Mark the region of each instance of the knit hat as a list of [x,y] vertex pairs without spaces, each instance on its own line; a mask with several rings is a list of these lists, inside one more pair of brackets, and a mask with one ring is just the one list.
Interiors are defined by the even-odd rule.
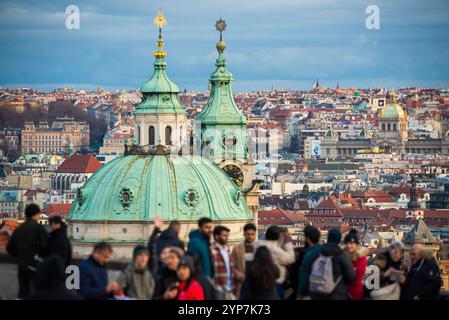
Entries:
[[359,239],[357,230],[351,229],[345,237],[344,239],[344,243],[347,243],[352,242],[358,244],[359,244]]
[[327,242],[330,243],[334,243],[339,244],[341,241],[341,236],[342,238],[341,232],[337,229],[331,229],[328,234],[328,237]]
[[194,265],[194,261],[193,257],[189,256],[190,255],[186,255],[182,257],[180,261],[179,267],[183,266],[187,266],[190,270],[192,276],[193,275],[195,271]]
[[133,258],[134,258],[141,254],[145,254],[149,255],[150,253],[148,249],[144,246],[143,245],[139,245],[135,247],[133,251]]

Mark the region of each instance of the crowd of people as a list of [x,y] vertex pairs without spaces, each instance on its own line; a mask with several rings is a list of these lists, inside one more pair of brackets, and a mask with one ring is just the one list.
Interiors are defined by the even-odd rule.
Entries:
[[[399,242],[394,242],[386,249],[368,260],[368,249],[360,244],[359,231],[351,230],[343,237],[338,228],[328,231],[327,243],[320,243],[321,231],[311,225],[304,228],[304,247],[294,248],[291,236],[287,229],[274,225],[267,228],[260,240],[256,225],[249,223],[243,227],[243,242],[229,246],[230,229],[223,225],[215,225],[211,219],[205,217],[198,219],[198,228],[190,232],[187,248],[179,238],[181,224],[172,220],[164,231],[164,222],[155,218],[155,227],[147,244],[135,246],[132,253],[132,259],[116,279],[109,279],[107,264],[113,255],[113,248],[106,242],[96,243],[90,256],[78,264],[80,277],[78,290],[69,290],[66,286],[65,268],[71,263],[72,253],[65,223],[58,217],[49,218],[49,233],[37,222],[40,216],[40,208],[32,203],[25,209],[26,221],[16,229],[7,245],[7,251],[17,258],[18,267],[19,299],[83,299],[92,300],[115,299],[160,300],[281,300],[285,299],[318,300],[360,300],[364,299],[385,300],[415,300],[438,299],[441,285],[440,271],[433,255],[422,244],[415,244],[410,250],[410,259],[404,259],[404,246]],[[368,289],[365,284],[367,265],[376,266],[379,271],[378,287]]]

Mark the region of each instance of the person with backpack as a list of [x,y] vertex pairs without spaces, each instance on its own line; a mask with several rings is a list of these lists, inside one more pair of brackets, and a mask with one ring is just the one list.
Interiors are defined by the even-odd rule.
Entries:
[[300,265],[298,278],[298,282],[297,295],[298,299],[303,299],[308,296],[309,290],[309,279],[311,267],[314,259],[321,248],[321,244],[318,243],[321,237],[321,233],[316,227],[310,226],[306,226],[304,229],[304,233],[306,253]]
[[353,266],[354,270],[357,274],[355,281],[348,284],[347,286],[348,292],[352,300],[363,300],[364,295],[363,282],[364,276],[366,271],[367,263],[367,259],[368,249],[364,247],[359,245],[359,238],[357,230],[353,229],[344,237],[345,249],[351,259]]
[[356,275],[350,258],[348,254],[340,248],[339,244],[341,240],[341,232],[337,229],[329,230],[327,243],[323,245],[315,255],[313,261],[311,271],[309,278],[309,292],[312,300],[349,300],[347,288],[347,284],[355,281]]

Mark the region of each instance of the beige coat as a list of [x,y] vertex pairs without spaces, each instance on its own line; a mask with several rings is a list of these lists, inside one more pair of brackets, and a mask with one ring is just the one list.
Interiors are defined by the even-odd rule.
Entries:
[[276,282],[280,284],[286,280],[287,272],[287,266],[295,262],[295,256],[293,244],[290,242],[280,245],[278,241],[258,240],[255,244],[255,251],[260,246],[266,246],[270,251],[273,258],[275,264],[279,267],[280,275]]

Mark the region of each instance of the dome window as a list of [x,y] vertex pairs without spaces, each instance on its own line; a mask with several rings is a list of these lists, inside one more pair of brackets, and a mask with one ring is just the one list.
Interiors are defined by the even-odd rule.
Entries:
[[187,190],[185,197],[185,201],[187,205],[188,206],[194,208],[198,203],[200,199],[200,197],[196,189],[192,188],[191,188]]
[[235,195],[235,199],[234,199],[236,204],[239,204],[242,194],[241,191],[237,191]]
[[133,197],[133,195],[130,189],[128,188],[122,188],[119,195],[120,202],[121,202],[123,207],[125,208],[129,207],[132,201]]
[[84,201],[84,196],[82,191],[81,188],[78,188],[77,191],[76,199],[80,207],[81,205],[82,207],[82,205]]

